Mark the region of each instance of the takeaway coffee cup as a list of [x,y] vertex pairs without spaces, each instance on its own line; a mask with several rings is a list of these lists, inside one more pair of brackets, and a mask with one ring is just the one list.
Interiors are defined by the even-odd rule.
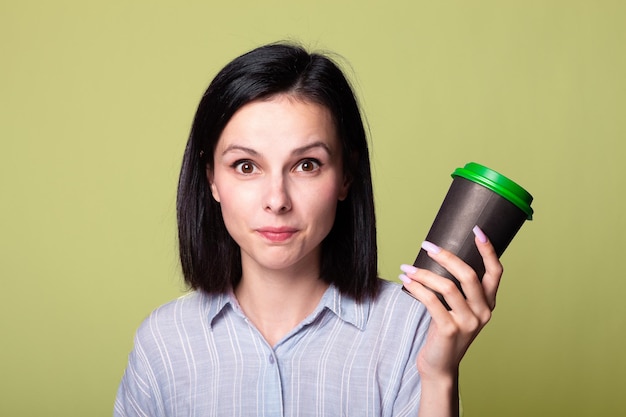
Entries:
[[[530,206],[533,197],[519,185],[497,172],[477,163],[472,162],[455,170],[452,175],[453,181],[426,238],[429,241],[457,255],[475,270],[481,280],[485,270],[482,258],[476,246],[472,229],[477,225],[483,230],[495,248],[498,257],[500,257],[521,227],[525,220],[532,220],[533,210]],[[451,280],[461,289],[459,282],[447,270],[431,259],[421,248],[413,265],[419,268],[427,269]],[[437,294],[441,301],[449,308],[442,296]]]

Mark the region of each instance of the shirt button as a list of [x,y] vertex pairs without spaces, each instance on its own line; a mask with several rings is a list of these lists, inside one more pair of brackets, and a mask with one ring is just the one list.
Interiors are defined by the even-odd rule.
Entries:
[[271,354],[270,353],[268,360],[269,358],[269,363],[272,364],[276,363],[275,362],[275,359],[273,355]]

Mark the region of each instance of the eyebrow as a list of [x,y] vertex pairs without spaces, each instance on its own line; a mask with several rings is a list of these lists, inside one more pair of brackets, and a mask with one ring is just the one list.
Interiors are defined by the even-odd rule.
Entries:
[[238,150],[241,151],[248,153],[255,156],[259,155],[260,154],[256,151],[254,149],[234,144],[236,145],[230,145],[222,152],[222,156],[232,151]]
[[[321,148],[326,151],[329,155],[333,155],[329,145],[321,141],[317,141],[299,148],[294,149],[292,152],[293,155],[301,155],[306,153],[310,150],[316,148]],[[231,144],[222,153],[223,156],[229,152],[237,150],[242,151],[254,156],[260,156],[259,152],[251,148],[235,144]]]
[[300,155],[305,153],[312,149],[317,148],[321,148],[326,151],[327,154],[332,155],[332,152],[330,148],[327,143],[321,141],[317,141],[307,145],[296,149],[291,153],[295,155]]

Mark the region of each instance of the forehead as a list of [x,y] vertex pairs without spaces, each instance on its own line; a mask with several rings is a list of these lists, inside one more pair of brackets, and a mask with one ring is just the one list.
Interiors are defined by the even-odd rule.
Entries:
[[333,117],[327,107],[311,101],[305,100],[293,95],[282,94],[265,99],[249,102],[237,110],[226,125],[219,138],[216,149],[223,148],[235,143],[250,147],[261,146],[289,147],[290,145],[297,146],[304,144],[308,141],[318,141],[327,142],[329,147],[335,148],[340,146]]

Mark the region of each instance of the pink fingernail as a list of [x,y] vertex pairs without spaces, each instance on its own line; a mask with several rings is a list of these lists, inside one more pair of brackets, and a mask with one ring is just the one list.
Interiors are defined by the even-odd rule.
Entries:
[[474,234],[478,239],[481,243],[486,243],[488,240],[487,236],[484,233],[479,227],[479,226],[476,225],[472,230]]
[[441,252],[441,248],[434,244],[428,241],[424,241],[421,246],[421,248],[430,253],[437,254],[440,252]]
[[400,274],[399,277],[400,280],[405,284],[407,284],[411,282],[412,281],[409,277],[404,274]]
[[417,271],[417,268],[411,265],[406,264],[402,264],[400,267],[401,270],[406,273],[413,274]]

